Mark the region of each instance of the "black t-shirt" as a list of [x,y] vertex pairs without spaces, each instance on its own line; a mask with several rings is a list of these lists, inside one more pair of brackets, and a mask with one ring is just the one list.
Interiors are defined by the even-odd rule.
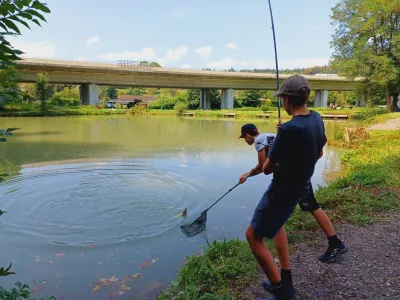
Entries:
[[273,183],[296,194],[297,188],[302,189],[310,185],[310,180],[314,172],[315,166],[319,158],[320,153],[327,141],[325,133],[325,129],[323,121],[320,115],[314,111],[310,111],[310,115],[303,115],[295,116],[289,121],[281,125],[272,147],[268,155],[269,158],[272,162],[277,164],[273,176]]

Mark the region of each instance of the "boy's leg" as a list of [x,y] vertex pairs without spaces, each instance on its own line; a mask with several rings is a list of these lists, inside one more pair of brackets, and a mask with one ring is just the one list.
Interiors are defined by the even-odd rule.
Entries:
[[342,241],[338,238],[335,231],[330,219],[324,210],[322,210],[315,199],[314,194],[312,190],[312,186],[310,184],[310,189],[309,196],[299,201],[299,205],[303,211],[310,212],[316,220],[328,239],[328,247],[324,254],[320,255],[319,259],[321,262],[328,263],[338,261],[341,255],[348,251],[348,246]]
[[250,224],[246,232],[246,237],[249,244],[255,257],[266,275],[269,279],[271,283],[276,285],[280,283],[281,279],[278,269],[270,252],[267,246],[262,237],[257,236],[254,231]]
[[313,216],[316,220],[321,228],[324,232],[327,237],[334,236],[336,236],[336,233],[330,219],[327,215],[325,211],[320,208],[317,209],[311,212]]
[[289,253],[288,240],[286,232],[283,226],[274,238],[274,241],[278,256],[280,263],[281,269],[290,270],[290,260]]
[[271,186],[264,194],[255,211],[250,225],[246,232],[246,237],[253,252],[262,269],[272,284],[270,292],[276,296],[267,299],[292,299],[294,292],[288,289],[287,285],[282,283],[281,277],[280,273],[268,248],[264,241],[264,237],[270,239],[277,237],[278,244],[281,242],[280,248],[282,252],[282,258],[284,264],[288,264],[288,255],[283,254],[284,250],[288,251],[287,238],[283,226],[293,213],[296,205],[282,206],[280,199],[276,199],[276,196]]
[[[274,238],[274,241],[278,256],[281,268],[280,272],[282,284],[286,286],[286,287],[290,292],[293,296],[295,294],[295,290],[293,285],[290,266],[290,260],[289,253],[288,240],[286,232],[283,226]],[[271,291],[273,290],[273,286],[269,280],[265,280],[261,283],[266,290]]]

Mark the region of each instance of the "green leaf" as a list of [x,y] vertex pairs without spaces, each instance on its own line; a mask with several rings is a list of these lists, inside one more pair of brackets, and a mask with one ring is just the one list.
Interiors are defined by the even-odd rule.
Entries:
[[44,11],[42,12],[50,13],[51,11],[46,5],[36,0],[32,3],[31,7],[36,9],[39,10]]
[[24,9],[22,8],[26,5],[24,5],[24,1],[22,0],[15,0],[15,6],[16,4],[19,9]]
[[8,31],[8,29],[0,20],[0,25],[4,30]]
[[21,11],[18,15],[26,19],[32,20],[33,16],[32,18],[32,14],[26,12],[30,10],[25,10],[27,11],[22,12]]
[[41,28],[41,26],[40,22],[36,19],[32,19],[32,23],[33,22],[40,26]]
[[22,24],[28,28],[29,29],[30,29],[29,25],[27,23],[16,16],[13,16],[9,17],[13,20],[14,20]]
[[19,34],[20,34],[20,30],[18,28],[13,22],[8,19],[3,18],[2,21],[8,28],[10,28]]
[[36,11],[32,9],[28,9],[30,10],[26,10],[25,13],[27,13],[31,15],[31,19],[32,19],[32,15],[33,15],[39,18],[45,22],[47,22],[45,18],[44,19],[43,15]]

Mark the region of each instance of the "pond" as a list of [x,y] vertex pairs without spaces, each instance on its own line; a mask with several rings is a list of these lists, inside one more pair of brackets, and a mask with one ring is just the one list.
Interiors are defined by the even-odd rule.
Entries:
[[[176,275],[188,255],[201,254],[208,242],[225,237],[244,239],[245,230],[255,207],[271,180],[271,176],[260,175],[239,186],[208,212],[207,231],[192,238],[185,237],[179,227],[185,220],[178,214],[187,207],[189,217],[205,209],[237,183],[240,176],[258,163],[254,148],[237,139],[245,120],[202,120],[173,117],[82,116],[75,117],[23,118],[0,118],[0,128],[15,127],[21,128],[0,145],[0,161],[1,173],[8,172],[13,175],[0,184],[0,209],[7,211],[0,219],[0,266],[8,266],[11,261],[16,275],[1,278],[2,287],[11,288],[16,280],[29,284],[38,298],[53,295],[60,299],[148,299],[154,299],[161,289],[165,288]],[[339,151],[326,147],[324,157],[318,162],[312,180],[315,188],[323,184],[339,171]],[[275,132],[275,121],[254,121],[262,132]]]

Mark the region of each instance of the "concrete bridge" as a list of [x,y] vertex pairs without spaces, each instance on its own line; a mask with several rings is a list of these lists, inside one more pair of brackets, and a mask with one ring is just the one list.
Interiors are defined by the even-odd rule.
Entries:
[[[120,61],[116,64],[97,63],[59,60],[35,59],[27,59],[17,62],[21,82],[36,82],[37,73],[47,73],[51,84],[71,84],[80,85],[81,97],[82,104],[97,105],[99,101],[98,96],[98,85],[113,86],[142,87],[171,88],[188,88],[201,89],[201,109],[210,109],[211,104],[208,89],[213,88],[221,89],[221,108],[228,109],[233,109],[234,89],[245,90],[276,90],[276,74],[215,71],[164,68],[144,66],[127,61]],[[357,80],[353,81],[343,77],[335,76],[304,76],[309,80],[312,89],[316,91],[315,107],[326,107],[328,103],[328,91],[354,91],[357,87]],[[281,82],[290,75],[280,74]]]

